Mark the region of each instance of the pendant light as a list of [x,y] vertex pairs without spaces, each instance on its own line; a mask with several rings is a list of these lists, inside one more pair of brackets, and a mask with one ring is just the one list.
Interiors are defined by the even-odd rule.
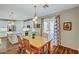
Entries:
[[35,9],[34,20],[33,18],[34,23],[37,23],[37,21],[36,21],[38,18],[36,14],[36,6],[37,8],[36,4],[34,7]]

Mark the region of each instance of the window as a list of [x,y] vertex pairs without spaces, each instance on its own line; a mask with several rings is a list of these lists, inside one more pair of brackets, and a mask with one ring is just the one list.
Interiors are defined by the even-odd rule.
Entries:
[[44,33],[48,33],[48,32],[47,29],[48,31],[47,22],[44,22],[44,26],[43,31]]
[[47,17],[47,19],[43,19],[43,26],[42,24],[43,28],[42,26],[43,30],[42,28],[43,32],[41,33],[47,33],[48,35],[48,39],[51,39],[54,45],[60,45],[61,43],[60,30],[60,16],[55,16],[48,19]]
[[50,26],[49,24],[50,27],[49,38],[50,39],[54,40],[54,19],[55,21],[54,17],[52,18],[50,18]]

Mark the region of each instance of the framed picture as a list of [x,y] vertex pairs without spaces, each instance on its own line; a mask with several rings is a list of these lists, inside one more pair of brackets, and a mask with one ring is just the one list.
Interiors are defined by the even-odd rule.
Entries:
[[36,24],[36,28],[40,28],[40,24]]
[[68,30],[68,31],[72,30],[72,22],[64,22],[63,26],[63,30]]

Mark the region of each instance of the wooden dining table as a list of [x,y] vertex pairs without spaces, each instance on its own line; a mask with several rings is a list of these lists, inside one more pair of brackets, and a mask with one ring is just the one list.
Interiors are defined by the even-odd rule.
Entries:
[[22,36],[22,38],[29,40],[31,46],[35,48],[40,52],[37,53],[41,53],[41,49],[43,49],[45,45],[46,47],[47,45],[48,50],[48,54],[50,54],[51,42],[51,40],[48,40],[48,39],[41,36],[35,36],[35,38],[32,38],[32,36]]

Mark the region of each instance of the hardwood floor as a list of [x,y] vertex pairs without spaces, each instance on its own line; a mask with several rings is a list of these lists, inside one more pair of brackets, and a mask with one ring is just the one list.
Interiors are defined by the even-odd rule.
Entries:
[[78,54],[78,51],[70,48],[66,47],[59,45],[61,46],[54,46],[53,54]]
[[[55,46],[53,47],[52,54],[78,54],[78,51],[73,49],[62,46]],[[18,53],[18,45],[16,44],[15,45],[10,45],[8,48],[2,50],[2,51],[0,51],[0,54],[20,54],[20,53]],[[22,54],[22,53],[21,54]]]
[[16,45],[11,45],[13,46],[8,47],[5,49],[0,50],[0,54],[17,54],[18,53],[18,49]]

